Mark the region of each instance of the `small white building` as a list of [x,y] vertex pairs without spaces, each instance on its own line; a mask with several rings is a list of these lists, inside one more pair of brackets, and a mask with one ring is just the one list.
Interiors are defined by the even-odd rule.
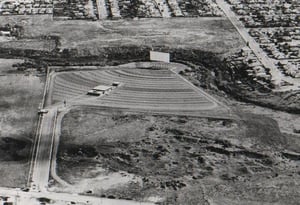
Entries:
[[99,96],[103,94],[105,94],[112,90],[112,88],[113,87],[104,85],[100,85],[93,88],[94,89],[89,90],[87,94],[90,95],[94,95]]

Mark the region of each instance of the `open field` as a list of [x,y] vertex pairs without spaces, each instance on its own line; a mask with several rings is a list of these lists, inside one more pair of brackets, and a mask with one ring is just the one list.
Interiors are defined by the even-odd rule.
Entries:
[[15,64],[24,62],[24,60],[18,59],[0,59],[1,64],[0,67],[0,75],[6,75],[8,73],[15,71],[15,68],[11,67]]
[[[147,19],[139,21],[117,21],[113,22],[109,21],[104,21],[101,25],[89,24],[81,22],[76,23],[77,29],[82,26],[84,27],[80,29],[83,34],[79,34],[74,32],[66,34],[62,29],[62,48],[70,46],[83,49],[89,49],[92,55],[97,52],[96,48],[99,47],[127,45],[144,45],[161,46],[173,48],[178,48],[183,47],[204,49],[208,51],[214,51],[217,53],[223,53],[229,51],[224,48],[238,48],[241,43],[241,39],[232,26],[226,19],[220,18],[213,19],[207,18],[202,18],[200,19],[170,19],[166,20],[156,19]],[[65,26],[70,29],[76,26],[71,24],[59,25],[65,28]]]
[[19,60],[4,60],[0,59],[0,71],[6,71],[0,78],[0,124],[0,175],[6,177],[1,177],[0,186],[15,187],[26,186],[29,167],[28,161],[30,156],[31,147],[34,137],[37,121],[37,109],[41,101],[43,89],[43,81],[39,78],[31,75],[27,76],[23,74],[11,74],[7,73],[7,70],[11,70],[8,65],[12,62],[16,63],[21,61]]
[[[68,187],[53,187],[52,190],[76,193],[84,193],[88,191],[98,196],[134,199],[144,201],[160,201],[166,204],[205,204],[207,200],[216,204],[259,204],[263,202],[268,205],[276,202],[280,204],[296,204],[299,200],[299,186],[296,182],[300,177],[297,166],[297,161],[287,157],[289,151],[284,149],[287,145],[284,137],[280,132],[274,120],[258,115],[251,115],[240,113],[243,118],[241,122],[229,120],[211,120],[203,118],[150,115],[121,111],[117,109],[105,110],[81,107],[70,111],[63,120],[58,159],[58,174],[72,186]],[[272,134],[267,132],[272,129]]]
[[155,19],[144,19],[137,21],[132,20],[128,21],[123,20],[94,22],[80,20],[74,21],[52,21],[46,16],[41,16],[41,18],[24,16],[10,17],[0,16],[0,22],[10,22],[13,24],[17,22],[24,26],[25,31],[24,38],[36,38],[47,35],[53,35],[61,37],[61,48],[75,48],[79,50],[80,56],[91,55],[96,55],[99,53],[98,49],[107,47],[135,45],[140,46],[157,46],[169,48],[192,48],[210,51],[221,54],[227,53],[242,47],[243,43],[241,38],[229,21],[224,18],[193,18]]
[[55,49],[56,45],[54,40],[50,40],[32,39],[27,39],[25,40],[15,40],[6,42],[2,42],[0,45],[0,48],[9,48],[20,49],[37,50],[42,51],[46,51],[50,52]]

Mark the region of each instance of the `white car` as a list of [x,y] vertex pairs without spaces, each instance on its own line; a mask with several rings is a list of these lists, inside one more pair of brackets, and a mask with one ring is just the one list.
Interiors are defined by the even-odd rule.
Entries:
[[93,90],[89,90],[87,93],[88,95],[92,95],[99,96],[104,93],[101,91]]
[[48,110],[46,109],[40,109],[38,112],[38,114],[44,114],[48,113]]

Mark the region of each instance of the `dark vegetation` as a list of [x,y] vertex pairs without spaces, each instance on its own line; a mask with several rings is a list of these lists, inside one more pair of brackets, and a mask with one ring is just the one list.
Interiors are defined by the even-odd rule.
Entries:
[[24,29],[23,26],[17,25],[18,24],[13,25],[8,23],[4,25],[1,25],[0,23],[0,31],[3,31],[10,32],[10,36],[15,37],[18,39],[23,37],[24,33]]
[[27,160],[27,157],[29,154],[31,146],[31,142],[30,141],[26,139],[22,139],[22,137],[17,137],[16,135],[16,138],[12,138],[8,137],[0,138],[0,161],[22,161]]
[[48,198],[44,197],[40,197],[42,198],[38,198],[38,201],[44,203],[51,203],[52,200]]
[[[246,65],[234,68],[238,70],[232,70],[218,54],[201,50],[189,49],[158,47],[152,49],[159,51],[171,52],[171,61],[180,62],[192,67],[192,71],[181,72],[181,74],[186,75],[195,85],[200,86],[206,89],[210,89],[221,90],[238,100],[249,102],[259,105],[294,113],[300,113],[299,98],[300,100],[300,91],[280,92],[282,93],[274,92],[269,88],[261,85],[247,77],[245,70]],[[108,47],[98,48],[97,55],[90,55],[88,51],[80,51],[75,48],[66,48],[60,51],[60,41],[58,36],[47,36],[41,38],[41,40],[50,39],[55,43],[54,49],[50,50],[44,49],[35,50],[20,48],[19,49],[6,47],[0,49],[0,57],[21,57],[31,59],[31,61],[17,66],[19,70],[25,70],[30,67],[36,68],[43,72],[45,67],[53,65],[60,66],[70,66],[74,65],[81,66],[94,65],[98,66],[115,65],[131,62],[140,61],[149,61],[149,52],[152,48],[145,46],[134,46]],[[235,83],[240,80],[242,84]]]
[[[224,95],[218,91],[223,91],[234,99],[255,104],[261,106],[293,113],[298,115],[300,112],[300,91],[273,92],[268,86],[264,86],[250,79],[245,71],[247,68],[247,64],[243,67],[239,67],[234,70],[228,66],[225,60],[221,60],[216,56],[211,56],[211,58],[207,60],[197,60],[197,58],[191,58],[182,62],[188,65],[193,69],[190,71],[186,71],[181,74],[187,78],[197,86],[199,86],[205,89],[211,89],[217,92],[215,93],[224,97]],[[239,81],[242,83],[237,83]]]

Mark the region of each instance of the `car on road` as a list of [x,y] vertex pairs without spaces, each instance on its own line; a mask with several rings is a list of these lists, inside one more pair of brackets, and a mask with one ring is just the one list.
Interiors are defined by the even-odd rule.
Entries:
[[38,112],[38,114],[42,114],[40,115],[48,113],[48,110],[46,109],[40,109]]
[[92,194],[94,192],[92,190],[88,190],[84,193],[88,194]]
[[31,189],[28,187],[23,187],[25,188],[21,188],[21,191],[27,192]]
[[92,90],[94,89],[90,90],[86,93],[89,95],[100,96],[104,93],[102,91]]
[[114,82],[113,81],[112,86],[117,87],[120,85],[120,82]]

